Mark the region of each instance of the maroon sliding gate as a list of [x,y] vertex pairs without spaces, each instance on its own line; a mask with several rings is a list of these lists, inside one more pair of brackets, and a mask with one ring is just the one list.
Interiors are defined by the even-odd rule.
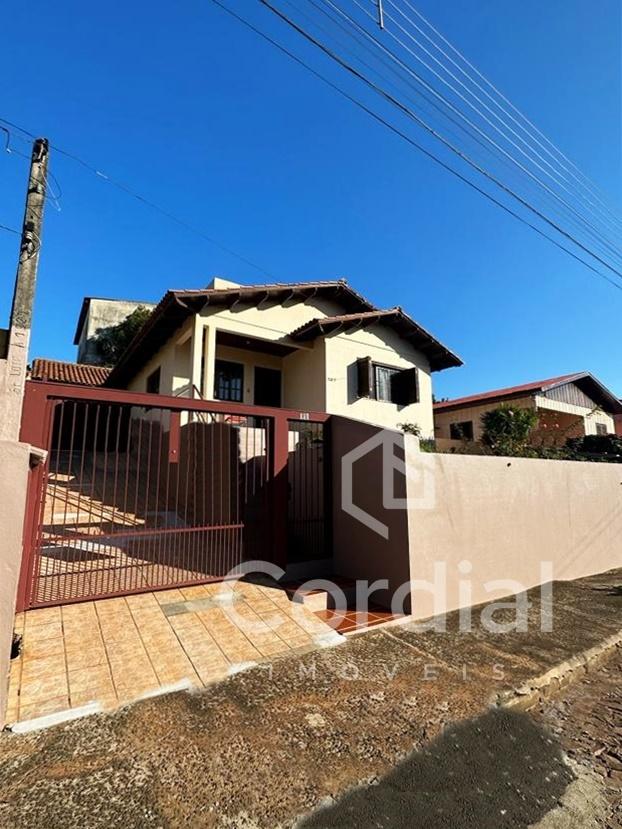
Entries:
[[265,559],[284,566],[290,555],[318,558],[328,555],[329,532],[326,445],[327,415],[103,389],[94,389],[29,381],[26,388],[21,439],[48,452],[45,462],[31,471],[18,604],[21,609],[162,589],[224,579],[233,568],[247,559]]

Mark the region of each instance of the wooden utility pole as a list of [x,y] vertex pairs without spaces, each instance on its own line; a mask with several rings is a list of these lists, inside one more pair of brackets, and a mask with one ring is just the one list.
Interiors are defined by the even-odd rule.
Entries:
[[6,361],[0,359],[0,440],[18,440],[27,363],[35,288],[41,242],[43,214],[45,199],[49,150],[47,139],[37,138],[33,145],[18,263],[8,337]]

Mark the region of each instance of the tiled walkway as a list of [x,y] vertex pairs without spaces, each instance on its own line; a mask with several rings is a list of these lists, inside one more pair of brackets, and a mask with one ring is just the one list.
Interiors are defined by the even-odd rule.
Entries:
[[371,604],[367,611],[358,611],[352,607],[342,612],[328,609],[314,612],[316,616],[340,633],[346,635],[363,631],[373,627],[393,621],[397,622],[404,619],[403,615],[397,615],[378,605]]
[[288,652],[313,647],[336,634],[327,624],[302,605],[292,603],[282,589],[240,581],[232,589],[224,584],[213,584],[28,611],[16,617],[16,632],[23,634],[22,653],[12,663],[10,681],[8,723],[22,721],[95,702],[108,709],[130,702],[161,687],[187,680],[197,688],[227,676],[238,663],[257,662]]

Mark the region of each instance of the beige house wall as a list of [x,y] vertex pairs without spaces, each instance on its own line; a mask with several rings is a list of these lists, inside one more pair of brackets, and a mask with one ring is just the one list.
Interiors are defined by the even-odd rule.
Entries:
[[308,350],[299,350],[284,358],[283,363],[284,374],[283,378],[284,390],[283,405],[287,408],[323,412],[327,410],[326,348],[325,341],[320,339],[315,341],[312,348]]
[[[567,580],[622,567],[622,467],[616,464],[419,453],[410,458],[410,468],[428,479],[434,489],[431,503],[418,505],[416,476],[409,480],[408,487],[412,504],[408,510],[410,578],[433,582],[435,563],[440,562],[447,570],[447,590],[443,592],[440,606],[435,607],[431,594],[419,590],[412,592],[413,614],[419,618],[494,599],[542,583],[541,562],[550,562],[552,580]],[[460,582],[468,579],[471,589],[460,592]],[[495,591],[489,582],[503,580]],[[516,585],[508,584],[507,579],[516,580]]]
[[[425,437],[433,436],[432,389],[428,360],[388,328],[378,325],[348,333],[317,338],[313,343],[297,344],[287,338],[290,333],[311,320],[341,313],[342,307],[332,301],[313,300],[282,305],[219,307],[206,305],[203,311],[166,342],[132,380],[127,388],[134,391],[145,391],[148,376],[159,367],[161,372],[160,389],[163,394],[179,394],[195,385],[207,400],[214,398],[214,359],[227,359],[244,365],[244,403],[254,403],[254,369],[258,366],[280,369],[282,373],[282,403],[283,407],[305,411],[326,411],[332,414],[345,415],[387,428],[397,428],[399,423],[417,423]],[[402,369],[418,367],[420,401],[404,408],[388,402],[356,397],[356,359],[369,356],[375,362]],[[281,343],[295,349],[288,355],[281,357],[263,353],[259,341],[256,350],[235,348],[215,344],[218,331]],[[184,372],[184,360],[191,363]]]
[[[325,338],[326,348],[327,412],[346,416],[394,430],[402,423],[414,423],[419,426],[424,437],[432,437],[433,431],[432,390],[429,364],[426,358],[391,331],[379,325],[374,325],[367,329]],[[357,371],[356,360],[361,357],[371,357],[372,361],[400,369],[418,367],[419,402],[408,406],[399,406],[393,403],[367,398],[357,398]]]
[[160,368],[160,393],[169,395],[180,392],[189,384],[191,377],[191,366],[189,361],[185,371],[183,367],[184,355],[188,355],[188,348],[192,354],[193,341],[193,322],[189,321],[167,341],[163,344],[159,351],[146,363],[132,379],[127,387],[129,391],[145,392],[147,379],[156,369]]
[[10,655],[13,631],[17,588],[22,556],[22,533],[28,481],[30,447],[22,443],[0,441],[0,636],[0,728],[4,727],[7,702]]

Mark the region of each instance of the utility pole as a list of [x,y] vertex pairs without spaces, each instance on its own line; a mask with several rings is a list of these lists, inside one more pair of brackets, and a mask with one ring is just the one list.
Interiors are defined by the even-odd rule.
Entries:
[[0,440],[18,440],[27,363],[37,270],[41,243],[43,214],[45,199],[49,150],[47,139],[39,138],[34,141],[31,160],[16,279],[11,313],[6,360],[0,360]]

